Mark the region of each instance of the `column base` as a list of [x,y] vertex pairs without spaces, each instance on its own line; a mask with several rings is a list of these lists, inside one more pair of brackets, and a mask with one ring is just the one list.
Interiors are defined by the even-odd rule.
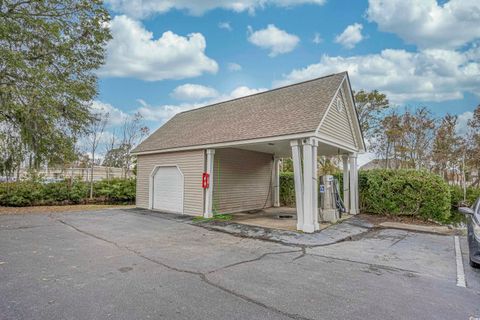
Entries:
[[339,219],[339,214],[338,210],[334,209],[323,209],[322,212],[322,221],[324,221],[332,223],[336,223]]
[[308,233],[314,233],[315,231],[315,226],[312,224],[304,224],[303,227],[303,232]]
[[205,213],[204,212],[203,217],[208,219],[209,218],[213,218],[213,213]]

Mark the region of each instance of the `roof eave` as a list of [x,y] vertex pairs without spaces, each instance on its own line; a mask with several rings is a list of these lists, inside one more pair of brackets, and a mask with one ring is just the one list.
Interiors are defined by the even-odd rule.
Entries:
[[257,143],[267,142],[271,142],[285,140],[290,140],[301,139],[315,136],[315,131],[311,131],[307,132],[268,137],[252,139],[224,142],[198,145],[178,147],[165,149],[151,150],[132,152],[132,155],[138,156],[139,155],[145,155],[152,154],[173,152],[184,151],[188,151],[214,148],[222,148],[229,147],[238,146]]

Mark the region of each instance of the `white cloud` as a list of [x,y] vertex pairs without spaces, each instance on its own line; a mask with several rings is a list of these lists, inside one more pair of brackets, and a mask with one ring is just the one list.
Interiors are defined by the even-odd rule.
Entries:
[[236,72],[236,71],[240,71],[242,70],[242,66],[236,63],[228,63],[227,67],[229,71]]
[[470,92],[480,96],[480,48],[474,48],[465,52],[459,52],[447,50],[432,49],[419,52],[410,52],[403,50],[385,49],[379,54],[362,55],[348,57],[323,55],[319,63],[313,64],[301,69],[295,69],[273,84],[277,86],[298,82],[337,72],[348,71],[354,89],[365,89],[370,90],[377,89],[387,94],[393,103],[401,103],[407,101],[443,101],[463,98],[463,92]]
[[234,0],[171,0],[106,0],[106,2],[114,11],[129,15],[136,18],[144,18],[152,15],[165,13],[171,10],[185,10],[192,15],[201,15],[208,11],[216,9],[224,9],[236,12],[242,12],[246,11],[252,14],[258,9],[270,5],[280,7],[289,7],[298,5],[309,4],[323,5],[326,0]]
[[249,88],[245,86],[241,86],[239,87],[238,87],[231,92],[229,96],[225,97],[224,101],[225,100],[232,99],[246,96],[258,93],[269,90],[265,88],[259,88],[257,89],[253,88]]
[[152,33],[144,28],[140,23],[125,16],[116,16],[111,22],[111,30],[113,38],[107,46],[107,54],[106,63],[99,72],[100,76],[121,77],[132,77],[150,81],[170,79],[180,79],[199,76],[205,72],[216,73],[218,69],[217,63],[205,55],[206,41],[201,33],[192,33],[186,37],[180,36],[170,31],[164,32],[160,38],[154,39]]
[[144,117],[145,120],[159,122],[160,126],[162,124],[178,113],[198,107],[202,105],[191,104],[171,105],[152,106],[148,104],[146,104],[136,110]]
[[249,42],[258,46],[264,49],[270,50],[269,56],[274,57],[280,54],[291,52],[296,47],[300,40],[296,35],[290,34],[283,30],[279,29],[273,24],[269,24],[267,28],[255,31],[254,32],[250,26],[249,31],[250,34],[248,38]]
[[312,41],[313,43],[318,44],[322,43],[323,41],[323,39],[322,39],[320,34],[319,33],[315,33],[313,38]]
[[227,31],[231,31],[234,29],[231,26],[230,22],[219,22],[218,25],[219,28],[222,29],[229,30]]
[[480,1],[476,0],[458,0],[442,1],[442,5],[435,0],[369,0],[369,6],[367,10],[367,16],[370,21],[377,23],[381,31],[395,33],[408,43],[415,44],[422,48],[454,48],[459,47],[480,37]]
[[358,23],[354,23],[356,24],[349,25],[341,34],[336,37],[335,42],[339,43],[348,49],[351,49],[355,47],[355,45],[364,39],[363,35],[361,33],[363,26]]
[[91,108],[94,114],[107,114],[108,112],[109,116],[108,125],[109,125],[113,126],[123,124],[124,120],[129,116],[121,110],[115,107],[110,104],[99,101],[98,100],[97,100],[92,101],[92,103]]
[[217,97],[219,93],[214,89],[210,87],[205,86],[196,84],[185,84],[179,86],[175,88],[171,94],[172,97],[179,100],[204,100],[202,99]]
[[460,135],[466,135],[468,131],[468,121],[472,119],[473,117],[473,112],[469,111],[467,111],[463,113],[458,115],[458,118],[456,128],[456,133]]

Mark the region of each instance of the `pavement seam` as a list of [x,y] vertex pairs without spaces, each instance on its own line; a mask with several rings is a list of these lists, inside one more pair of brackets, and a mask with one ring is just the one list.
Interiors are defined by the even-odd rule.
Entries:
[[412,270],[394,267],[371,263],[353,260],[324,255],[313,253],[306,253],[306,255],[315,256],[323,258],[330,259],[347,262],[352,263],[360,264],[373,267],[379,268],[388,271],[390,271],[407,272],[415,274],[420,274],[419,272]]
[[[115,242],[96,235],[87,231],[81,229],[60,219],[54,219],[57,221],[83,234],[108,243],[120,249],[129,251],[129,252],[133,253],[139,257],[173,271],[181,273],[185,273],[198,276],[201,281],[211,286],[243,300],[249,302],[266,309],[272,312],[277,313],[292,319],[307,320],[313,320],[296,314],[288,313],[267,305],[252,298],[229,289],[213,282],[207,278],[207,274],[173,267],[155,259],[148,257],[136,250],[125,246],[121,246]],[[259,260],[269,254],[275,254],[288,253],[286,252],[274,252],[270,253],[267,253],[253,260]],[[252,262],[248,260],[245,262]]]

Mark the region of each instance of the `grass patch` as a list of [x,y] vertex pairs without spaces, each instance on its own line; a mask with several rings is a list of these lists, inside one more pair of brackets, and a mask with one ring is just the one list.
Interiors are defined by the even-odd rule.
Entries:
[[233,219],[233,216],[229,214],[214,214],[212,218],[205,218],[202,216],[197,216],[193,218],[193,221],[197,222],[214,221],[229,221]]

